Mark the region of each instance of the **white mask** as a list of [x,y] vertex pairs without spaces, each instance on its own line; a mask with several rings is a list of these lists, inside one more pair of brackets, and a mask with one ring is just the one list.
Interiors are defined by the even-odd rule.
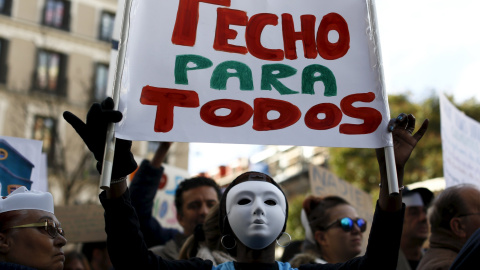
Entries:
[[252,249],[263,249],[272,243],[280,234],[284,226],[286,217],[286,200],[282,192],[274,185],[268,182],[254,181],[249,181],[238,184],[229,190],[226,200],[226,207],[229,224],[237,238],[246,246]]

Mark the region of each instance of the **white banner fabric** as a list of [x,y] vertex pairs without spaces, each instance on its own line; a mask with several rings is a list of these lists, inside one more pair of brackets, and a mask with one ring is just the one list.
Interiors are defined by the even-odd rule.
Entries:
[[379,75],[381,66],[377,62],[366,0],[299,0],[295,1],[223,0],[190,1],[178,0],[133,0],[130,16],[130,27],[120,93],[119,109],[125,117],[115,127],[117,138],[134,140],[230,143],[378,148],[393,144],[386,128],[389,118],[387,99]]
[[444,175],[446,187],[467,183],[480,187],[480,123],[467,116],[461,111],[456,108],[442,93],[440,96],[441,125],[442,146]]

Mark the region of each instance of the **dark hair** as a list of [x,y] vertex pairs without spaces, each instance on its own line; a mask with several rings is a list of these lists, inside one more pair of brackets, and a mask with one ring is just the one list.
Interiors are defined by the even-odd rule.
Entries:
[[90,270],[90,267],[88,262],[86,258],[83,254],[76,251],[70,251],[65,254],[65,256],[64,269],[67,270],[69,269],[68,266],[69,263],[75,260],[79,260],[82,264],[85,270]]
[[450,187],[446,189],[441,193],[437,197],[434,201],[433,205],[431,209],[429,220],[431,225],[431,231],[433,232],[441,228],[451,231],[450,220],[456,216],[456,215],[461,214],[469,210],[467,201],[463,197],[464,195],[462,191],[469,189],[473,189],[478,190],[475,186],[467,184],[463,184]]
[[224,192],[220,202],[219,225],[222,235],[233,234],[232,230],[229,223],[226,211],[226,198],[229,190],[238,184],[249,181],[262,181],[271,183],[275,186],[281,191],[284,196],[286,204],[286,211],[285,222],[281,232],[285,232],[288,215],[288,202],[284,193],[280,186],[269,176],[263,173],[259,172],[247,172],[240,175],[231,182]]
[[309,196],[304,200],[303,204],[303,208],[306,212],[310,227],[313,233],[318,230],[322,230],[328,225],[327,223],[331,222],[330,218],[330,214],[328,210],[336,206],[341,205],[350,205],[346,200],[338,196],[329,196],[323,197],[313,196]]
[[92,261],[93,253],[94,250],[97,249],[103,250],[107,248],[107,243],[104,241],[100,242],[92,242],[84,243],[82,247],[82,252],[86,257],[89,262],[91,262]]
[[207,186],[214,188],[217,194],[218,200],[220,200],[221,196],[221,192],[220,188],[216,182],[213,179],[205,177],[199,176],[198,177],[194,177],[189,179],[186,179],[179,184],[176,190],[175,195],[175,204],[177,211],[178,215],[183,215],[183,211],[182,207],[184,202],[183,201],[183,192],[193,189],[198,187]]
[[[314,236],[315,232],[319,230],[323,230],[331,221],[331,214],[328,210],[339,205],[350,205],[346,200],[338,196],[333,195],[324,197],[315,196],[311,195],[306,198],[303,203],[303,209],[305,210],[311,231]],[[315,243],[314,246],[307,241],[306,245],[302,249],[302,251],[307,253],[309,252],[314,254],[316,253],[321,254],[321,247],[318,242],[314,239]]]

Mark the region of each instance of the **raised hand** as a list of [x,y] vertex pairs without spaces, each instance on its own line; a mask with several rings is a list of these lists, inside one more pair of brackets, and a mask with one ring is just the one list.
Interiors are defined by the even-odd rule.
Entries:
[[[100,104],[95,102],[88,111],[85,123],[80,119],[69,111],[65,111],[63,115],[64,119],[76,130],[89,149],[94,155],[97,162],[97,170],[101,173],[108,124],[119,122],[122,118],[121,112],[113,110],[114,106],[113,98],[108,97]],[[116,139],[116,142],[114,158],[112,174],[112,179],[120,178],[133,172],[137,167],[137,165],[130,150],[131,148],[132,142],[128,140]]]
[[[396,166],[398,170],[399,168],[403,169],[413,150],[417,144],[421,139],[425,133],[428,128],[429,120],[425,119],[418,131],[414,133],[416,121],[415,117],[411,114],[408,115],[402,112],[398,117],[390,120],[388,125],[388,129],[391,133],[392,131]],[[384,159],[383,151],[377,151],[377,158],[379,153],[381,157],[379,158]]]
[[[394,148],[394,152],[397,175],[399,187],[403,186],[404,167],[412,152],[415,147],[427,130],[429,121],[426,119],[418,131],[414,135],[415,125],[415,118],[412,114],[407,115],[403,113],[396,118],[389,121],[388,127],[388,131],[392,132]],[[389,211],[397,211],[401,209],[402,201],[401,193],[396,195],[390,196],[387,186],[388,184],[385,157],[385,149],[381,148],[376,149],[377,158],[379,165],[381,179],[381,183],[379,197],[379,205],[381,209]]]

